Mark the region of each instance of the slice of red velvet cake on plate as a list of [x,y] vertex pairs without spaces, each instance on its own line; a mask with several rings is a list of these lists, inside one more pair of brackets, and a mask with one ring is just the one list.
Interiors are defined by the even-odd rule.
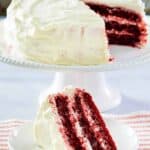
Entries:
[[140,48],[144,46],[147,42],[147,26],[145,16],[144,8],[144,3],[140,0],[83,0],[89,7],[97,13],[104,18],[106,26],[106,30],[110,45],[111,44],[115,44],[131,46]]
[[92,99],[91,95],[84,90],[79,89],[67,88],[63,92],[56,94],[49,95],[41,105],[41,106],[34,124],[35,141],[39,147],[45,150],[115,150],[117,149],[112,137],[108,130],[104,121]]

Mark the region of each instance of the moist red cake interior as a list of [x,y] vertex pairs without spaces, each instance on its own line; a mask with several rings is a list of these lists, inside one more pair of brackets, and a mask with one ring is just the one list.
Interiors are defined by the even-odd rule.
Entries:
[[74,148],[76,150],[87,150],[81,145],[83,145],[78,137],[77,138],[76,131],[73,124],[75,123],[71,122],[70,118],[71,118],[68,106],[68,97],[60,94],[61,95],[56,96],[56,105],[58,113],[61,119],[62,124],[63,124],[67,140],[69,142],[70,146]]
[[[93,150],[115,150],[117,149],[115,144],[98,110],[93,101],[91,96],[86,92],[84,90],[76,89],[76,91],[73,96],[70,100],[67,95],[61,94],[56,95],[54,99],[52,101],[50,97],[49,102],[55,104],[55,106],[59,115],[63,129],[63,133],[66,140],[69,145],[75,150],[88,150],[84,142],[84,138],[83,140],[82,137],[78,137],[76,128],[75,126],[75,122],[78,121],[83,134],[89,142]],[[76,114],[77,120],[74,119],[70,111],[71,108],[74,114]],[[69,102],[73,102],[73,104],[70,109]]]
[[144,22],[142,17],[137,13],[133,11],[118,7],[111,7],[104,5],[103,5],[90,2],[86,3],[92,10],[99,14],[104,18],[106,25],[106,31],[108,36],[109,42],[109,44],[113,44],[126,45],[135,47],[139,47],[139,48],[145,45],[147,41],[147,27],[145,22]]

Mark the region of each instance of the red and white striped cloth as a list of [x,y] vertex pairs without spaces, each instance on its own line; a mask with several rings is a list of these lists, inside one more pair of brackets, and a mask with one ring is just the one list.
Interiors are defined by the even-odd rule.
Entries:
[[[138,137],[139,143],[139,149],[137,150],[150,150],[150,112],[138,112],[140,113],[136,113],[128,115],[117,115],[119,116],[113,115],[107,115],[107,117],[108,117],[119,120],[125,123],[130,125],[136,132]],[[29,121],[15,120],[7,120],[9,121],[0,122],[0,150],[8,150],[8,138],[10,134],[15,127],[21,126],[27,122]]]

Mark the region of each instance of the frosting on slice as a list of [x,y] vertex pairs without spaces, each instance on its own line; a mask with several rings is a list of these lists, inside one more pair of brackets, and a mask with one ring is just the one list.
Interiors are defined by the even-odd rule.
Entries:
[[55,94],[51,94],[47,96],[44,102],[42,103],[35,121],[34,126],[35,140],[37,144],[44,150],[58,150],[62,149],[73,150],[115,150],[117,149],[114,141],[102,117],[93,100],[91,95],[82,89],[76,88],[67,88],[63,91]]

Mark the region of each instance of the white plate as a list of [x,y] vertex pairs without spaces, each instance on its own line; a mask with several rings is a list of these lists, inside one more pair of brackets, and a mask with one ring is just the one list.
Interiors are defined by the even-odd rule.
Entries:
[[[118,150],[137,150],[138,148],[138,142],[137,137],[135,133],[131,128],[126,125],[119,122],[115,120],[107,119],[105,119],[107,125],[117,145]],[[16,128],[13,132],[9,139],[9,150],[39,150],[41,149],[37,147],[34,141],[33,134],[33,123],[29,123],[19,128]]]
[[[150,62],[150,38],[149,36],[149,41],[146,47],[145,48],[140,50],[136,48],[127,47],[123,46],[110,46],[110,51],[112,54],[116,59],[114,63],[110,64],[97,65],[85,66],[79,66],[81,65],[74,66],[56,65],[45,64],[40,62],[37,62],[29,60],[22,60],[11,56],[11,57],[4,56],[2,55],[6,48],[7,47],[3,37],[4,33],[4,20],[6,19],[4,19],[0,21],[0,31],[1,35],[0,42],[0,61],[4,62],[5,63],[11,64],[24,67],[37,68],[51,70],[55,71],[59,70],[60,71],[69,70],[88,71],[104,71],[120,69],[132,66],[139,65],[145,63]],[[149,32],[150,34],[150,30],[149,28]]]

